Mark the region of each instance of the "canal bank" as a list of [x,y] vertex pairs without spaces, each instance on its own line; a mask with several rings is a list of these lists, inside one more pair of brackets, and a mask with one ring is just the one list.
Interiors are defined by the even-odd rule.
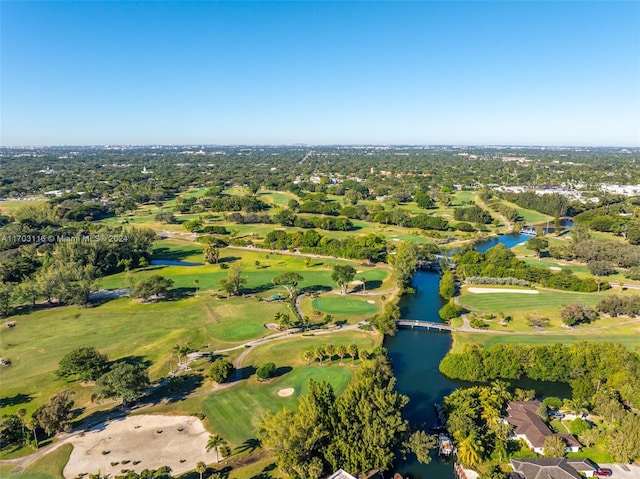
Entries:
[[[469,386],[471,383],[450,380],[439,372],[439,364],[450,349],[452,344],[451,334],[447,332],[401,329],[396,335],[385,339],[385,345],[392,361],[397,379],[397,390],[411,399],[404,411],[412,426],[426,429],[437,422],[433,403],[442,403],[443,398],[457,388]],[[438,292],[440,274],[430,271],[420,271],[415,274],[412,284],[417,293],[403,296],[400,303],[401,318],[440,322],[438,313],[444,303]],[[438,457],[435,451],[431,451],[432,462],[427,465],[418,463],[413,456],[398,462],[396,469],[399,473],[412,479],[455,479],[453,460]],[[484,251],[498,244],[503,244],[510,248],[529,239],[525,235],[510,234],[496,237],[475,246],[478,251]]]

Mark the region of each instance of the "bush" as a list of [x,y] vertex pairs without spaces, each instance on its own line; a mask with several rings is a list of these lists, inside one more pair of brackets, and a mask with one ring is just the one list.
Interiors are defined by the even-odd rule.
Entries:
[[629,270],[624,273],[625,278],[632,280],[640,280],[640,266],[634,266],[636,267],[629,268]]
[[564,324],[571,326],[582,323],[589,323],[598,318],[598,313],[591,307],[587,305],[578,303],[571,303],[561,308],[561,317]]
[[439,317],[444,321],[449,321],[454,318],[459,317],[462,311],[461,307],[452,302],[449,302],[442,307],[439,312]]
[[214,382],[221,383],[227,380],[235,370],[235,368],[232,363],[227,360],[223,359],[217,359],[213,364],[209,372],[209,375]]
[[576,435],[581,435],[591,427],[588,422],[581,418],[575,418],[569,425],[569,429],[571,434]]
[[272,361],[263,365],[257,369],[256,374],[257,378],[262,381],[266,380],[274,376],[276,370],[276,366]]
[[611,263],[607,261],[590,261],[586,264],[591,273],[595,276],[608,276],[617,272]]

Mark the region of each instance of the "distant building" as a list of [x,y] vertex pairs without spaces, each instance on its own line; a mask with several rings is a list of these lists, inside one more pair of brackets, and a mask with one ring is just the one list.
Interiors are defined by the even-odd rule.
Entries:
[[584,477],[593,477],[597,468],[587,459],[545,458],[537,459],[525,459],[519,460],[513,459],[510,463],[515,472],[510,477],[521,479],[581,479]]
[[512,437],[516,439],[521,439],[525,441],[531,449],[538,454],[544,454],[544,443],[546,438],[550,436],[560,436],[567,442],[567,452],[578,452],[582,445],[572,434],[555,434],[540,417],[538,414],[541,404],[539,401],[509,401],[507,409],[508,415],[506,419],[507,423],[513,426]]

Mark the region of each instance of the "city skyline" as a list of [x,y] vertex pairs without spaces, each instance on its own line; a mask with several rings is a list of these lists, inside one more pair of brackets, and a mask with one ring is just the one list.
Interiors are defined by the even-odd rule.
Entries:
[[389,2],[385,3],[187,2],[1,2],[2,49],[0,145],[295,145],[409,145],[640,146],[640,4],[636,2]]

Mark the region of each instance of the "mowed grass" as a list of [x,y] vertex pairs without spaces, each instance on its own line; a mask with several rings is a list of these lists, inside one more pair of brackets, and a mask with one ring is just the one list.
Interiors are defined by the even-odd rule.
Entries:
[[73,449],[73,445],[69,444],[64,444],[54,451],[47,454],[30,465],[23,472],[15,474],[13,472],[16,466],[0,466],[0,478],[29,479],[64,479],[63,472],[64,468],[68,461],[71,453]]
[[[506,328],[498,325],[495,319],[489,327],[493,329],[510,330],[516,329],[523,330],[531,329],[526,323],[525,316],[535,313],[553,320],[550,327],[561,328],[560,311],[563,306],[572,303],[579,303],[593,306],[608,293],[581,293],[544,289],[538,289],[538,294],[498,293],[471,293],[467,289],[471,286],[464,286],[461,293],[460,304],[473,313],[484,314],[502,312],[513,317],[513,322]],[[473,285],[470,287],[488,287],[484,285]],[[506,287],[510,289],[519,289]]]
[[615,327],[598,328],[597,323],[587,330],[581,329],[547,332],[537,332],[533,334],[512,333],[504,334],[496,334],[457,332],[453,333],[453,343],[452,352],[461,353],[466,345],[480,345],[486,347],[490,347],[497,344],[516,344],[534,346],[552,345],[557,343],[568,344],[580,341],[590,341],[619,343],[633,351],[640,347],[640,323],[626,324]]
[[374,315],[378,310],[373,299],[371,300],[374,304],[368,303],[366,299],[362,299],[355,297],[346,295],[336,295],[324,296],[314,299],[311,304],[314,310],[335,315]]
[[[213,394],[203,401],[201,406],[208,419],[212,429],[235,445],[240,445],[248,439],[254,438],[262,417],[266,411],[277,411],[286,406],[290,410],[296,410],[299,396],[307,392],[309,379],[317,381],[325,380],[333,386],[336,394],[340,394],[346,387],[351,378],[356,367],[352,366],[351,358],[345,358],[343,365],[339,365],[339,359],[336,355],[330,365],[326,359],[322,366],[316,361],[308,367],[302,355],[305,350],[328,344],[347,346],[352,343],[357,344],[360,350],[369,350],[381,343],[381,336],[368,333],[355,331],[277,341],[254,348],[244,361],[244,365],[256,368],[268,362],[274,362],[279,369],[280,375],[269,382],[259,383],[254,376],[246,380],[242,384]],[[292,387],[295,391],[292,396],[282,398],[277,395],[278,390]]]
[[[100,282],[100,287],[104,289],[115,289],[128,287],[131,281],[138,281],[157,274],[170,278],[174,281],[173,288],[179,288],[194,293],[197,279],[199,291],[216,291],[220,289],[220,281],[227,276],[228,272],[222,265],[238,265],[247,281],[243,288],[250,292],[283,292],[283,287],[274,287],[272,280],[282,273],[294,271],[304,277],[297,287],[302,288],[314,288],[331,289],[337,286],[331,278],[334,264],[350,264],[357,268],[358,273],[355,279],[366,278],[372,289],[390,287],[390,273],[384,269],[366,266],[356,262],[319,258],[313,258],[309,267],[305,266],[305,257],[300,255],[288,255],[259,250],[251,251],[224,247],[220,252],[219,264],[205,264],[201,266],[171,266],[155,265],[142,269],[135,269],[127,273],[123,272],[103,278]],[[202,263],[204,259],[201,245],[179,240],[161,240],[154,248],[153,259]]]
[[[69,351],[82,347],[95,347],[113,360],[131,356],[139,357],[151,362],[150,373],[152,380],[166,375],[175,359],[171,349],[178,343],[188,343],[199,349],[207,345],[212,349],[223,348],[272,333],[262,325],[273,320],[275,312],[290,313],[286,305],[280,302],[266,303],[253,298],[238,298],[215,300],[205,295],[181,300],[143,304],[128,298],[121,298],[93,308],[57,307],[37,311],[28,315],[15,317],[16,327],[0,329],[1,356],[12,359],[12,366],[0,369],[0,380],[3,398],[24,397],[29,413],[58,391],[68,388],[76,392],[76,403],[80,405],[88,404],[92,389],[58,379],[54,374],[60,360]],[[1,409],[2,414],[14,412],[22,406],[17,404]]]

